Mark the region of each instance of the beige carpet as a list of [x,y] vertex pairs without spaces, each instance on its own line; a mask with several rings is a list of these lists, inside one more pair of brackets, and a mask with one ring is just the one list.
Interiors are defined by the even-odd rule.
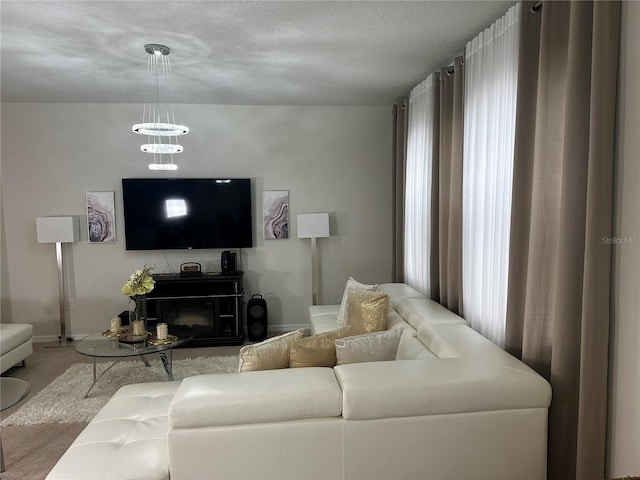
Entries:
[[16,426],[2,427],[2,441],[5,458],[6,471],[0,475],[2,480],[43,480],[69,446],[86,426],[86,423],[75,423],[71,424],[48,424],[28,426]]
[[[1,474],[1,480],[43,480],[72,442],[87,424],[83,423],[68,423],[2,427],[2,441],[5,458],[6,472]],[[1,413],[0,419],[5,419],[17,411],[56,378],[61,375],[73,364],[84,361],[90,366],[90,359],[77,353],[73,347],[59,348],[50,348],[45,344],[34,344],[34,354],[27,359],[26,367],[14,367],[2,375],[25,379],[31,384],[31,392],[27,399],[18,405]],[[222,356],[237,355],[241,346],[231,347],[184,348],[173,350],[173,361],[201,356]]]

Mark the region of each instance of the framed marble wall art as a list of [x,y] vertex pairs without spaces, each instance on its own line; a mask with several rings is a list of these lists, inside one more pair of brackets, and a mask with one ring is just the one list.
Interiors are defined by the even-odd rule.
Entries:
[[265,190],[263,193],[263,225],[264,239],[285,239],[289,238],[289,192],[285,190]]
[[88,236],[89,243],[116,243],[115,209],[114,192],[86,192],[86,199]]

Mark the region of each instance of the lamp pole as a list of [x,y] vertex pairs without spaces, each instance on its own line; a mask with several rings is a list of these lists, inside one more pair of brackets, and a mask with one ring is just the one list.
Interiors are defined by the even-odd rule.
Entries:
[[65,293],[65,287],[63,271],[63,259],[62,242],[56,242],[56,258],[58,282],[59,304],[60,326],[60,346],[67,346],[66,325]]
[[318,265],[317,239],[316,237],[315,237],[311,237],[312,259],[312,305],[318,305],[318,286],[319,282]]

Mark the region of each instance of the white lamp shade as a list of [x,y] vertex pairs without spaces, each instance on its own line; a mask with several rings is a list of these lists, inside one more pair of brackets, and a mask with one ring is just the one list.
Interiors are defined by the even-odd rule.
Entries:
[[321,238],[330,236],[329,221],[329,213],[306,213],[306,214],[297,214],[297,234],[298,238]]
[[75,242],[79,240],[79,222],[77,217],[73,216],[56,216],[52,217],[36,217],[37,239],[39,243],[55,243],[59,242],[64,243],[71,242]]

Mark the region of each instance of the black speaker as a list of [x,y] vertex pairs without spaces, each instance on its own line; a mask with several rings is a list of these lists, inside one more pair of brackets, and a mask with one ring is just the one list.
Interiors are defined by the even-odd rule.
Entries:
[[248,339],[251,341],[262,341],[266,338],[267,334],[268,318],[266,301],[262,297],[260,294],[254,294],[247,304],[247,323]]

